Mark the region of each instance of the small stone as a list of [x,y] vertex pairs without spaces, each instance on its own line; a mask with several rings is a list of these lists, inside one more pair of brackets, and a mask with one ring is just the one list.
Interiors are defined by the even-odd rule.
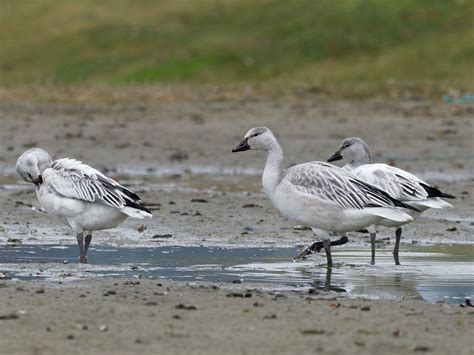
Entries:
[[297,225],[293,227],[293,230],[303,231],[307,230],[311,230],[311,228],[305,226]]
[[156,234],[152,236],[152,239],[163,239],[172,238],[172,234]]
[[191,201],[193,203],[207,203],[209,202],[205,199],[201,198],[192,198]]
[[243,208],[262,208],[262,206],[252,203],[248,204],[246,204],[241,207]]
[[44,288],[41,288],[37,290],[34,292],[37,294],[44,294],[45,292]]
[[104,332],[106,332],[108,330],[108,326],[106,325],[100,325],[99,327],[99,331]]
[[427,352],[431,350],[431,348],[425,345],[420,345],[416,346],[413,350],[413,351],[418,352]]
[[271,315],[267,315],[262,318],[264,319],[276,319],[277,317],[277,315],[275,314],[269,314]]
[[69,263],[68,260],[64,259],[66,260],[63,260],[63,264],[68,264]]
[[447,228],[446,231],[451,232],[457,231],[457,229],[454,225],[453,227]]
[[321,329],[305,329],[300,331],[302,332],[300,333],[307,335],[320,335],[325,334],[325,330]]
[[7,241],[7,245],[14,246],[22,244],[22,240],[17,238],[8,238]]
[[177,315],[173,315],[173,317],[171,318],[176,319],[182,319],[181,316]]
[[143,225],[140,225],[137,229],[137,231],[141,233],[146,230],[147,227],[146,226],[142,224]]
[[145,306],[156,306],[159,304],[155,301],[149,301],[145,303]]
[[13,279],[9,276],[8,275],[7,273],[1,272],[0,273],[0,280],[9,280]]
[[359,309],[362,311],[370,311],[370,306],[363,306]]
[[0,313],[0,320],[5,320],[18,319],[19,317],[18,315],[14,313],[9,313],[11,314],[1,315]]
[[175,306],[176,309],[191,310],[196,310],[197,308],[195,306],[191,305],[187,306],[183,304],[179,304]]
[[67,336],[68,341],[69,340],[70,340],[74,339],[74,335],[70,334]]

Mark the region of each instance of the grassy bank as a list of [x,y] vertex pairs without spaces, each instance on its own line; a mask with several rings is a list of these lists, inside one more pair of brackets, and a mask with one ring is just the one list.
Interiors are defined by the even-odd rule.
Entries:
[[38,84],[63,84],[112,85],[180,83],[225,85],[234,84],[304,85],[309,87],[369,93],[388,87],[415,87],[427,90],[444,90],[451,87],[464,89],[474,87],[473,63],[474,59],[474,3],[469,1],[413,0],[342,0],[252,1],[248,0],[209,1],[164,0],[160,1],[94,0],[72,1],[47,0],[37,1],[1,0],[0,75],[0,85],[7,86]]

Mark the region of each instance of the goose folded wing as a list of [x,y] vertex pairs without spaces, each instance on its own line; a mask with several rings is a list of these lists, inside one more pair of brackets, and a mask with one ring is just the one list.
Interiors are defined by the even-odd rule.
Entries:
[[410,201],[425,200],[428,196],[427,191],[419,184],[423,181],[411,174],[395,167],[388,166],[384,164],[374,164],[370,165],[364,165],[351,171],[363,180],[377,187],[386,192],[393,198],[403,201]]
[[57,194],[64,197],[82,200],[89,202],[101,202],[107,205],[118,208],[122,208],[131,204],[139,204],[140,200],[138,196],[130,190],[122,186],[114,180],[107,177],[95,169],[78,161],[71,159],[61,159],[53,162],[52,167],[45,172],[44,183]]
[[306,194],[336,203],[341,209],[363,209],[369,207],[392,207],[400,203],[393,199],[386,193],[375,187],[360,180],[352,174],[342,169],[332,165],[320,162],[311,162],[291,168],[287,177],[297,190]]

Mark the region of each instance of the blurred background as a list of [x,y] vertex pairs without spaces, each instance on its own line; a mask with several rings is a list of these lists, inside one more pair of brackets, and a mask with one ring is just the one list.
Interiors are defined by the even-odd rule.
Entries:
[[70,85],[75,84],[120,86],[142,84],[237,85],[246,84],[279,88],[304,87],[317,91],[355,95],[371,95],[386,93],[396,96],[408,88],[426,95],[438,95],[449,90],[468,91],[474,87],[474,2],[466,0],[314,0],[198,0],[152,0],[77,1],[43,0],[34,1],[0,0],[0,85],[5,88],[36,84]]

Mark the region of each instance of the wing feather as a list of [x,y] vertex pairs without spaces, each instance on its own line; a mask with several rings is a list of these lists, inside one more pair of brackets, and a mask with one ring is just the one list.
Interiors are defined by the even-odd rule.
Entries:
[[424,183],[425,182],[414,175],[400,169],[384,164],[370,164],[360,166],[350,171],[361,179],[381,189],[386,192],[392,197],[401,201],[420,201],[425,200],[429,197],[427,192],[420,183]]
[[79,161],[72,159],[66,158],[54,161],[49,169],[44,172],[44,183],[52,190],[59,195],[64,197],[81,200],[89,202],[101,202],[107,205],[121,209],[125,207],[130,207],[150,213],[143,205],[142,207],[139,197],[132,191],[121,185],[114,180],[106,176],[97,170]]
[[289,182],[300,192],[320,198],[327,201],[331,201],[337,204],[341,209],[363,209],[367,207],[395,207],[393,206],[407,207],[395,200],[386,193],[380,189],[362,181],[353,174],[333,165],[320,162],[309,162],[311,163],[300,164],[289,169],[285,178]]

